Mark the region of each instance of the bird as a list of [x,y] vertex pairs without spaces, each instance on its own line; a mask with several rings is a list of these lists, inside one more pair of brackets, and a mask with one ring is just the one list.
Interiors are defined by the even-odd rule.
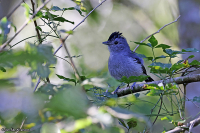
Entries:
[[[110,54],[108,62],[108,67],[110,75],[116,79],[119,80],[124,76],[128,77],[133,76],[147,75],[146,69],[145,68],[143,64],[143,59],[138,56],[135,52],[131,51],[126,39],[120,32],[113,32],[109,37],[107,41],[103,42],[102,43],[108,46],[108,51],[109,49]],[[144,81],[146,82],[150,82],[154,81],[150,76]],[[116,93],[120,87],[119,85],[118,88],[113,92]],[[133,88],[135,84],[134,82],[133,86]]]

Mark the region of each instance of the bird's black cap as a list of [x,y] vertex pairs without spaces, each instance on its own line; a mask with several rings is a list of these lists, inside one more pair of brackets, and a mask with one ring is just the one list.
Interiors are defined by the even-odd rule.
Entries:
[[109,41],[111,41],[117,38],[119,38],[123,37],[122,34],[122,33],[117,32],[113,32],[110,36],[108,40]]

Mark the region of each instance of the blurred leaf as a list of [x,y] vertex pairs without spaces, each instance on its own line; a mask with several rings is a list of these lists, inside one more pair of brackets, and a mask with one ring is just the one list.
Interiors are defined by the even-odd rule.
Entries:
[[41,128],[40,131],[40,133],[60,133],[60,129],[57,127],[55,123],[44,123]]
[[150,72],[155,73],[168,73],[171,66],[171,64],[167,64],[158,62],[155,62],[151,64],[147,67],[150,67],[151,68]]
[[190,63],[188,64],[190,65],[200,65],[200,62],[196,60],[194,60]]
[[154,48],[158,48],[167,49],[171,47],[171,46],[164,44],[160,44],[158,45]]
[[187,58],[189,59],[194,58],[194,55],[191,55]]
[[195,48],[185,48],[187,49],[182,49],[182,52],[198,52],[200,51]]
[[200,102],[200,96],[197,96],[193,97],[192,101],[195,102]]
[[125,123],[122,119],[117,119],[119,120],[119,124],[125,127],[126,129],[127,127]]
[[133,128],[137,126],[137,120],[133,118],[129,120],[128,120],[127,124],[129,128],[129,129]]
[[75,80],[77,79],[73,79],[67,78],[63,76],[56,74],[58,78],[63,79],[70,82],[74,82],[76,86],[77,81]]
[[155,47],[158,43],[158,42],[154,36],[152,35],[148,41],[150,42],[152,47]]
[[[4,34],[7,35],[10,32],[10,28],[11,28],[11,22],[7,20],[7,18],[6,17],[4,17],[1,19],[0,26],[3,31]],[[0,33],[1,35],[2,33]],[[2,31],[1,31],[2,32]]]
[[91,125],[92,123],[92,119],[89,117],[81,119],[75,121],[75,128],[74,126],[75,130],[79,130],[87,127]]
[[0,70],[3,72],[6,72],[6,69],[5,68],[0,66]]
[[67,31],[69,30],[60,29],[62,30],[59,30],[59,32],[71,34],[73,34],[73,31],[71,30]]
[[25,12],[24,13],[27,19],[28,18],[29,18],[30,13],[29,15],[30,12],[30,8],[28,4],[24,3],[20,4],[24,7],[25,7]]
[[75,118],[83,118],[87,116],[86,113],[87,110],[89,106],[89,103],[87,98],[85,94],[80,90],[82,88],[77,88],[78,87],[74,88],[69,88],[66,90],[61,91],[56,94],[50,101],[47,106],[48,107],[53,111],[60,114],[65,115],[73,116]]
[[165,120],[172,121],[173,120],[172,117],[168,116],[164,116],[166,117],[162,117],[161,120]]
[[[55,15],[49,12],[46,12],[45,15],[41,16],[44,18],[48,20],[52,20],[60,15]],[[40,14],[37,15],[41,15],[42,11]]]
[[123,82],[129,84],[135,82],[141,82],[147,79],[149,76],[145,75],[141,75],[139,76],[131,76],[128,78],[125,76],[124,76],[118,81]]

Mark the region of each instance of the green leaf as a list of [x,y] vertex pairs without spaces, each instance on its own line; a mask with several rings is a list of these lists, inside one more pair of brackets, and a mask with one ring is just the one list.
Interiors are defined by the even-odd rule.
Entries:
[[155,73],[168,73],[171,66],[171,64],[167,64],[158,62],[155,62],[153,63],[147,67],[150,67],[151,68],[150,72]]
[[183,54],[183,52],[179,51],[177,51],[169,49],[163,49],[163,53],[164,52],[170,56],[171,57],[176,57],[177,54]]
[[25,7],[25,13],[24,13],[27,19],[28,17],[29,19],[30,12],[30,8],[28,4],[24,3],[20,4],[24,7]]
[[169,56],[160,55],[162,56],[155,57],[155,60],[162,58],[165,58]]
[[122,119],[117,119],[119,120],[119,124],[125,127],[126,129],[127,127],[125,123]]
[[3,72],[6,72],[6,69],[5,68],[0,66],[0,70]]
[[194,58],[194,55],[191,55],[187,58],[189,59]]
[[149,60],[152,61],[153,59],[153,57],[146,57],[148,61]]
[[154,36],[152,35],[148,41],[150,42],[152,47],[155,47],[158,43],[158,42]]
[[58,78],[63,79],[70,82],[74,82],[76,86],[77,81],[75,80],[77,79],[73,79],[67,78],[63,76],[56,74]]
[[196,60],[194,60],[190,63],[188,64],[190,65],[200,65],[200,62]]
[[125,76],[124,76],[118,81],[123,82],[129,84],[135,82],[141,82],[147,79],[149,76],[145,75],[141,75],[139,76],[131,76],[128,78]]
[[187,49],[182,49],[182,52],[198,52],[200,51],[195,48],[185,48]]
[[131,119],[127,122],[127,124],[129,128],[129,129],[133,128],[137,126],[137,120],[133,118]]
[[72,24],[74,24],[74,22],[64,19],[66,18],[61,17],[57,17],[52,19],[55,21],[64,22],[68,22]]
[[172,117],[168,116],[164,116],[166,117],[162,117],[161,120],[165,120],[172,121],[173,120]]
[[154,48],[158,48],[167,49],[171,47],[171,46],[164,44],[160,44],[158,45]]
[[35,27],[42,32],[42,29],[38,26]]
[[147,46],[152,48],[151,44],[150,43],[146,44],[146,43],[134,42],[135,43],[139,45],[142,45]]
[[[49,13],[51,12],[46,12],[44,16],[41,16],[44,18],[48,20],[52,20],[60,15],[56,15]],[[39,13],[39,15],[40,15],[40,14]]]

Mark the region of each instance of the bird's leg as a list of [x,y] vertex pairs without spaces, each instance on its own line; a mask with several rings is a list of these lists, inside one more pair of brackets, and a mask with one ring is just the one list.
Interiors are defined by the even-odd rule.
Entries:
[[114,92],[114,94],[117,94],[117,92],[120,88],[120,86],[124,85],[124,83],[121,83],[121,85],[120,84]]
[[120,88],[120,86],[118,86],[116,90],[115,89],[114,94],[117,94],[117,92]]
[[133,90],[134,90],[136,82],[134,82],[131,87],[132,89]]

